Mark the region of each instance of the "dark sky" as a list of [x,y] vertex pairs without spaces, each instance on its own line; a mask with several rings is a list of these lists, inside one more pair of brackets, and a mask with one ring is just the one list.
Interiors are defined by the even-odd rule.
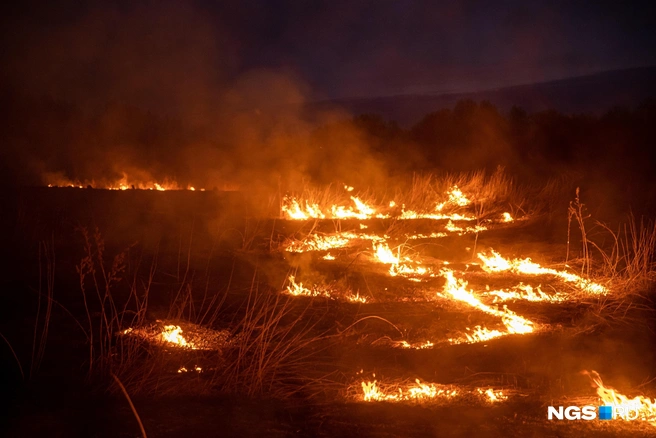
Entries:
[[465,2],[360,0],[336,1],[246,1],[189,1],[55,2],[22,4],[5,13],[3,55],[8,83],[13,87],[82,99],[87,97],[148,100],[150,95],[173,89],[193,100],[229,88],[255,73],[265,71],[296,84],[298,92],[290,95],[316,99],[475,90],[568,77],[605,70],[656,64],[656,17],[650,2],[593,1],[526,1]]

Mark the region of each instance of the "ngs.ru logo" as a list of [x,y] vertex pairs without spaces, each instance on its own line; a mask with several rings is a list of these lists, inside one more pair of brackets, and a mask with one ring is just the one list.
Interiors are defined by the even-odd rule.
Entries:
[[593,420],[597,418],[601,420],[611,420],[619,418],[625,420],[635,420],[639,418],[639,406],[632,404],[622,404],[620,405],[607,405],[595,407],[589,405],[581,407],[575,406],[571,406],[565,407],[561,406],[555,407],[549,405],[547,413],[548,420]]

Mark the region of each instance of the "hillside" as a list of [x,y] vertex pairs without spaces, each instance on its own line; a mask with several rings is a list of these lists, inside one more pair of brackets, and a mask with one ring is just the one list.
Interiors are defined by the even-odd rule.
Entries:
[[452,108],[457,101],[467,99],[477,101],[488,100],[503,111],[509,110],[513,105],[520,106],[530,112],[552,109],[567,113],[590,112],[598,114],[616,105],[633,106],[650,97],[656,97],[656,66],[620,70],[616,70],[546,82],[520,85],[509,87],[464,93],[409,95],[403,95],[369,98],[343,99],[315,102],[308,105],[309,110],[318,110],[339,107],[353,114],[376,113],[406,126],[416,122],[426,114],[444,108]]

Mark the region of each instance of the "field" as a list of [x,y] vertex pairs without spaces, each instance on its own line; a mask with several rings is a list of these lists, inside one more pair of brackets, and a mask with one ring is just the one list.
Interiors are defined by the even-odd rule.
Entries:
[[[148,436],[292,436],[653,436],[656,431],[656,374],[653,273],[656,230],[652,221],[630,217],[605,225],[588,213],[583,196],[575,186],[519,187],[504,173],[480,173],[418,177],[396,189],[363,190],[341,185],[310,187],[256,199],[244,192],[119,190],[80,188],[28,188],[13,194],[8,224],[5,283],[1,307],[5,388],[19,400],[10,413],[9,436],[141,436],[140,425]],[[639,420],[547,421],[547,406],[622,404],[631,400],[639,405]]]

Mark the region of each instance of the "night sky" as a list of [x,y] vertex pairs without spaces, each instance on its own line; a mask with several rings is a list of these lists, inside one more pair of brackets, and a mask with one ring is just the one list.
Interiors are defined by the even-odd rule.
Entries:
[[[212,100],[237,84],[258,82],[261,71],[294,85],[294,92],[273,93],[270,99],[326,99],[477,90],[575,76],[599,71],[656,64],[656,16],[649,2],[496,1],[492,2],[378,1],[306,1],[274,0],[270,1],[108,2],[58,2],[22,4],[4,12],[4,42],[5,86],[37,94],[46,93],[74,100],[133,100],[138,103],[197,106],[202,99]],[[168,93],[175,97],[162,99]]]

